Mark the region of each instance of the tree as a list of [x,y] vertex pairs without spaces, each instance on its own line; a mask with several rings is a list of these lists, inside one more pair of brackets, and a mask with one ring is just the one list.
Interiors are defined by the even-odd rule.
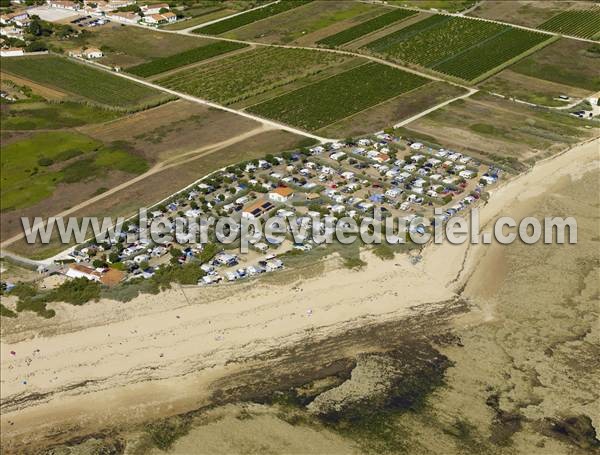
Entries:
[[106,266],[106,264],[103,260],[97,259],[95,259],[92,263],[95,269],[96,268],[102,268]]
[[114,251],[109,254],[109,259],[110,263],[116,263],[120,261],[120,258],[118,253]]
[[36,40],[28,44],[25,48],[27,52],[35,52],[46,51],[48,48],[46,44],[42,41]]

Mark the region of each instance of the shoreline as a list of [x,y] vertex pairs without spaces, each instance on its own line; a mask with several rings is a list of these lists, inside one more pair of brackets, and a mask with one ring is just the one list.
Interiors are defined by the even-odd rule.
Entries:
[[[27,439],[27,434],[47,435],[83,432],[82,428],[101,428],[118,424],[118,417],[131,417],[128,413],[159,415],[174,414],[174,402],[183,402],[191,409],[211,399],[211,385],[220,378],[240,372],[244,361],[262,356],[268,357],[309,340],[314,343],[358,329],[403,320],[447,307],[459,297],[482,257],[481,245],[428,245],[423,252],[423,260],[414,266],[405,254],[390,261],[381,261],[369,253],[364,254],[368,264],[360,272],[330,268],[318,276],[299,280],[292,285],[280,286],[262,283],[249,283],[237,288],[187,289],[183,295],[177,289],[154,296],[141,296],[126,304],[104,301],[71,308],[54,324],[60,333],[46,337],[32,338],[12,343],[0,342],[3,361],[1,389],[3,440],[10,445]],[[493,190],[489,202],[481,208],[482,231],[502,212],[549,189],[557,178],[581,176],[598,162],[599,139],[577,145],[560,154],[539,162],[531,169]],[[132,396],[149,398],[142,407]],[[74,330],[72,319],[87,321]],[[161,309],[148,311],[147,307],[153,305]],[[111,321],[101,315],[111,313]]]

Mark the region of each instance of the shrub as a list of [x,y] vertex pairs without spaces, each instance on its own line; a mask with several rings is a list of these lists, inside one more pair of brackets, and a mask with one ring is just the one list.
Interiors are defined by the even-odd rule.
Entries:
[[47,297],[47,301],[62,301],[76,305],[81,305],[89,301],[99,299],[101,286],[100,284],[82,277],[67,281],[62,284],[57,288],[49,293]]

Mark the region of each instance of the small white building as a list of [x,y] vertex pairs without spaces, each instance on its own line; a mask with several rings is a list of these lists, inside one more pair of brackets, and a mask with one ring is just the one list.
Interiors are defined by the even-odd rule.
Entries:
[[96,48],[88,48],[83,51],[83,56],[88,59],[95,59],[103,57],[103,53],[100,49]]
[[268,194],[269,198],[273,201],[281,203],[285,203],[293,196],[294,192],[291,188],[287,187],[277,187]]
[[48,4],[51,8],[55,8],[68,10],[77,11],[80,9],[80,4],[76,2],[68,0],[48,0]]
[[24,55],[24,50],[21,48],[3,48],[1,49],[0,50],[0,56],[5,57],[11,57],[20,56]]
[[85,278],[92,281],[101,282],[102,274],[93,268],[84,265],[73,263],[75,264],[71,264],[70,263],[65,275],[71,278]]
[[108,13],[106,17],[117,22],[135,24],[142,18],[138,14],[131,12],[121,12],[117,11],[116,12]]
[[153,15],[158,14],[164,9],[165,10],[170,10],[170,8],[169,4],[165,3],[157,3],[159,4],[145,5],[141,6],[141,10],[144,14],[145,16],[149,16]]

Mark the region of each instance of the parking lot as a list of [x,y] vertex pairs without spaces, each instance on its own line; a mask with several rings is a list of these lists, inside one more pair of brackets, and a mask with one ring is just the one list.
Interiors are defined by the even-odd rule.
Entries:
[[51,22],[64,22],[70,19],[74,19],[78,16],[81,16],[76,11],[66,10],[56,8],[52,8],[48,6],[39,6],[28,10],[29,16],[35,15],[39,16],[43,20]]

